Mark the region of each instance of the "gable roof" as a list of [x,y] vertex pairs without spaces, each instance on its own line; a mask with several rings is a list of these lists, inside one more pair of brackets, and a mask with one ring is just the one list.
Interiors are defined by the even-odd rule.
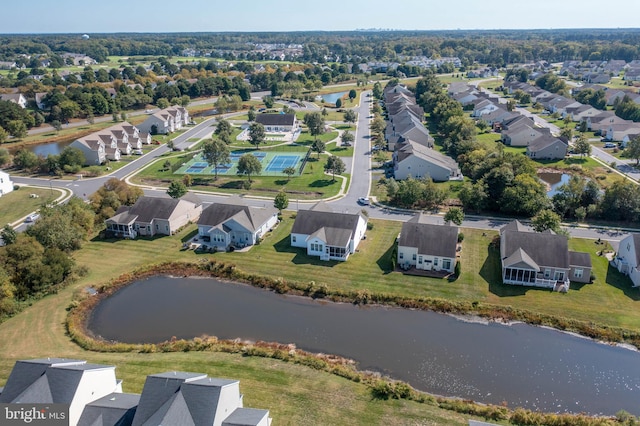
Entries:
[[[513,224],[508,229],[506,226],[501,229],[501,255],[504,266],[508,260],[512,262],[517,260],[518,256],[520,260],[533,261],[537,266],[544,267],[569,268],[569,263],[568,240],[566,236],[549,233],[540,233],[534,232],[513,230]],[[522,250],[528,257],[515,253]],[[516,223],[515,227],[519,227]]]
[[255,121],[266,126],[293,126],[295,122],[295,114],[270,114],[258,114]]
[[268,411],[266,410],[247,408],[237,408],[222,422],[222,426],[252,426],[267,422],[265,421],[268,417]]
[[572,266],[579,266],[586,267],[590,268],[592,265],[591,258],[588,253],[580,252],[569,251],[569,264]]
[[446,257],[455,259],[456,255],[458,227],[445,225],[438,225],[426,223],[426,217],[422,212],[403,223],[398,246],[415,247],[418,249],[418,254]]
[[[304,235],[321,237],[328,245],[344,247],[353,236],[357,228],[358,223],[361,218],[367,221],[361,214],[339,213],[328,210],[328,206],[324,203],[319,203],[309,210],[302,210],[298,211],[291,233]],[[345,235],[349,235],[345,243]]]
[[212,204],[204,209],[198,221],[198,225],[205,225],[215,227],[221,225],[231,219],[235,221],[249,231],[254,232],[278,212],[274,207],[252,207],[244,204],[238,198],[229,201],[231,203],[220,202]]
[[78,426],[101,426],[124,425],[130,425],[134,417],[136,409],[140,399],[140,395],[136,394],[119,393],[115,392],[103,397],[86,405],[82,413],[78,422]]
[[455,160],[433,149],[418,142],[409,139],[397,146],[398,154],[398,162],[403,160],[412,155],[432,164],[448,169],[451,171],[457,171],[459,167]]

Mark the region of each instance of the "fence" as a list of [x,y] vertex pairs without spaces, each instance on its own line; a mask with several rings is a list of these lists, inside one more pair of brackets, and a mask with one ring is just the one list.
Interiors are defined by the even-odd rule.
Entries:
[[171,166],[171,172],[174,173],[186,163],[190,161],[197,155],[201,152],[200,151],[196,151],[191,153],[185,154],[177,159],[181,161],[178,161]]
[[309,157],[311,153],[311,148],[309,148],[305,156],[302,161],[302,163],[298,171],[298,175],[302,175],[304,168]]

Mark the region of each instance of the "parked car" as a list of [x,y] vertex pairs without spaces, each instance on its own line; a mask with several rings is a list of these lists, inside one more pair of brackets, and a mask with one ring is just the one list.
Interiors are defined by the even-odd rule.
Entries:
[[137,149],[132,151],[132,153],[135,155],[143,155],[143,151],[140,149]]
[[604,144],[604,148],[613,148],[617,147],[617,144],[610,142],[608,142]]
[[32,223],[36,221],[36,220],[40,218],[40,214],[36,213],[34,213],[30,215],[25,219],[25,223]]
[[368,197],[361,197],[359,198],[358,199],[358,203],[362,205],[370,205],[370,201]]

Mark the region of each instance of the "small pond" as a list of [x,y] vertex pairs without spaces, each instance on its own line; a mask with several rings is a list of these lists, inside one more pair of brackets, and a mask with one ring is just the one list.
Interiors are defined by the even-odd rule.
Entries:
[[177,278],[158,276],[133,283],[102,302],[92,314],[88,326],[93,333],[106,339],[127,342],[161,342],[175,337],[187,339],[205,334],[225,339],[261,340],[295,344],[303,350],[335,354],[356,360],[361,370],[374,370],[408,382],[418,389],[436,394],[466,398],[496,404],[506,401],[510,407],[522,406],[532,409],[557,412],[582,412],[611,415],[622,409],[640,415],[640,352],[608,345],[553,330],[520,324],[508,325],[466,321],[438,313],[377,306],[361,307],[278,294],[244,285],[221,282],[213,279]]
[[334,103],[348,93],[347,91],[343,91],[343,92],[334,93],[321,95],[321,97],[325,102],[330,103]]
[[538,178],[545,183],[549,185],[549,191],[547,191],[547,196],[551,197],[557,193],[559,188],[563,185],[569,182],[571,175],[564,173],[556,173],[542,172],[537,174]]
[[67,142],[53,142],[35,145],[31,145],[17,146],[9,148],[9,151],[13,154],[19,150],[24,149],[34,152],[36,155],[41,156],[46,158],[49,155],[58,155],[68,146],[73,142],[69,141]]

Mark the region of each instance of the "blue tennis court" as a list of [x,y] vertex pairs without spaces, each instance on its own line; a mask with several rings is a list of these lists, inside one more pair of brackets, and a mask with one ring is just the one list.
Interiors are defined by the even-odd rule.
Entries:
[[295,167],[298,163],[300,159],[300,155],[276,155],[269,163],[265,170],[269,172],[281,172],[285,169],[289,167]]
[[206,169],[199,167],[190,167],[184,172],[189,174],[193,174],[204,173],[202,172]]

